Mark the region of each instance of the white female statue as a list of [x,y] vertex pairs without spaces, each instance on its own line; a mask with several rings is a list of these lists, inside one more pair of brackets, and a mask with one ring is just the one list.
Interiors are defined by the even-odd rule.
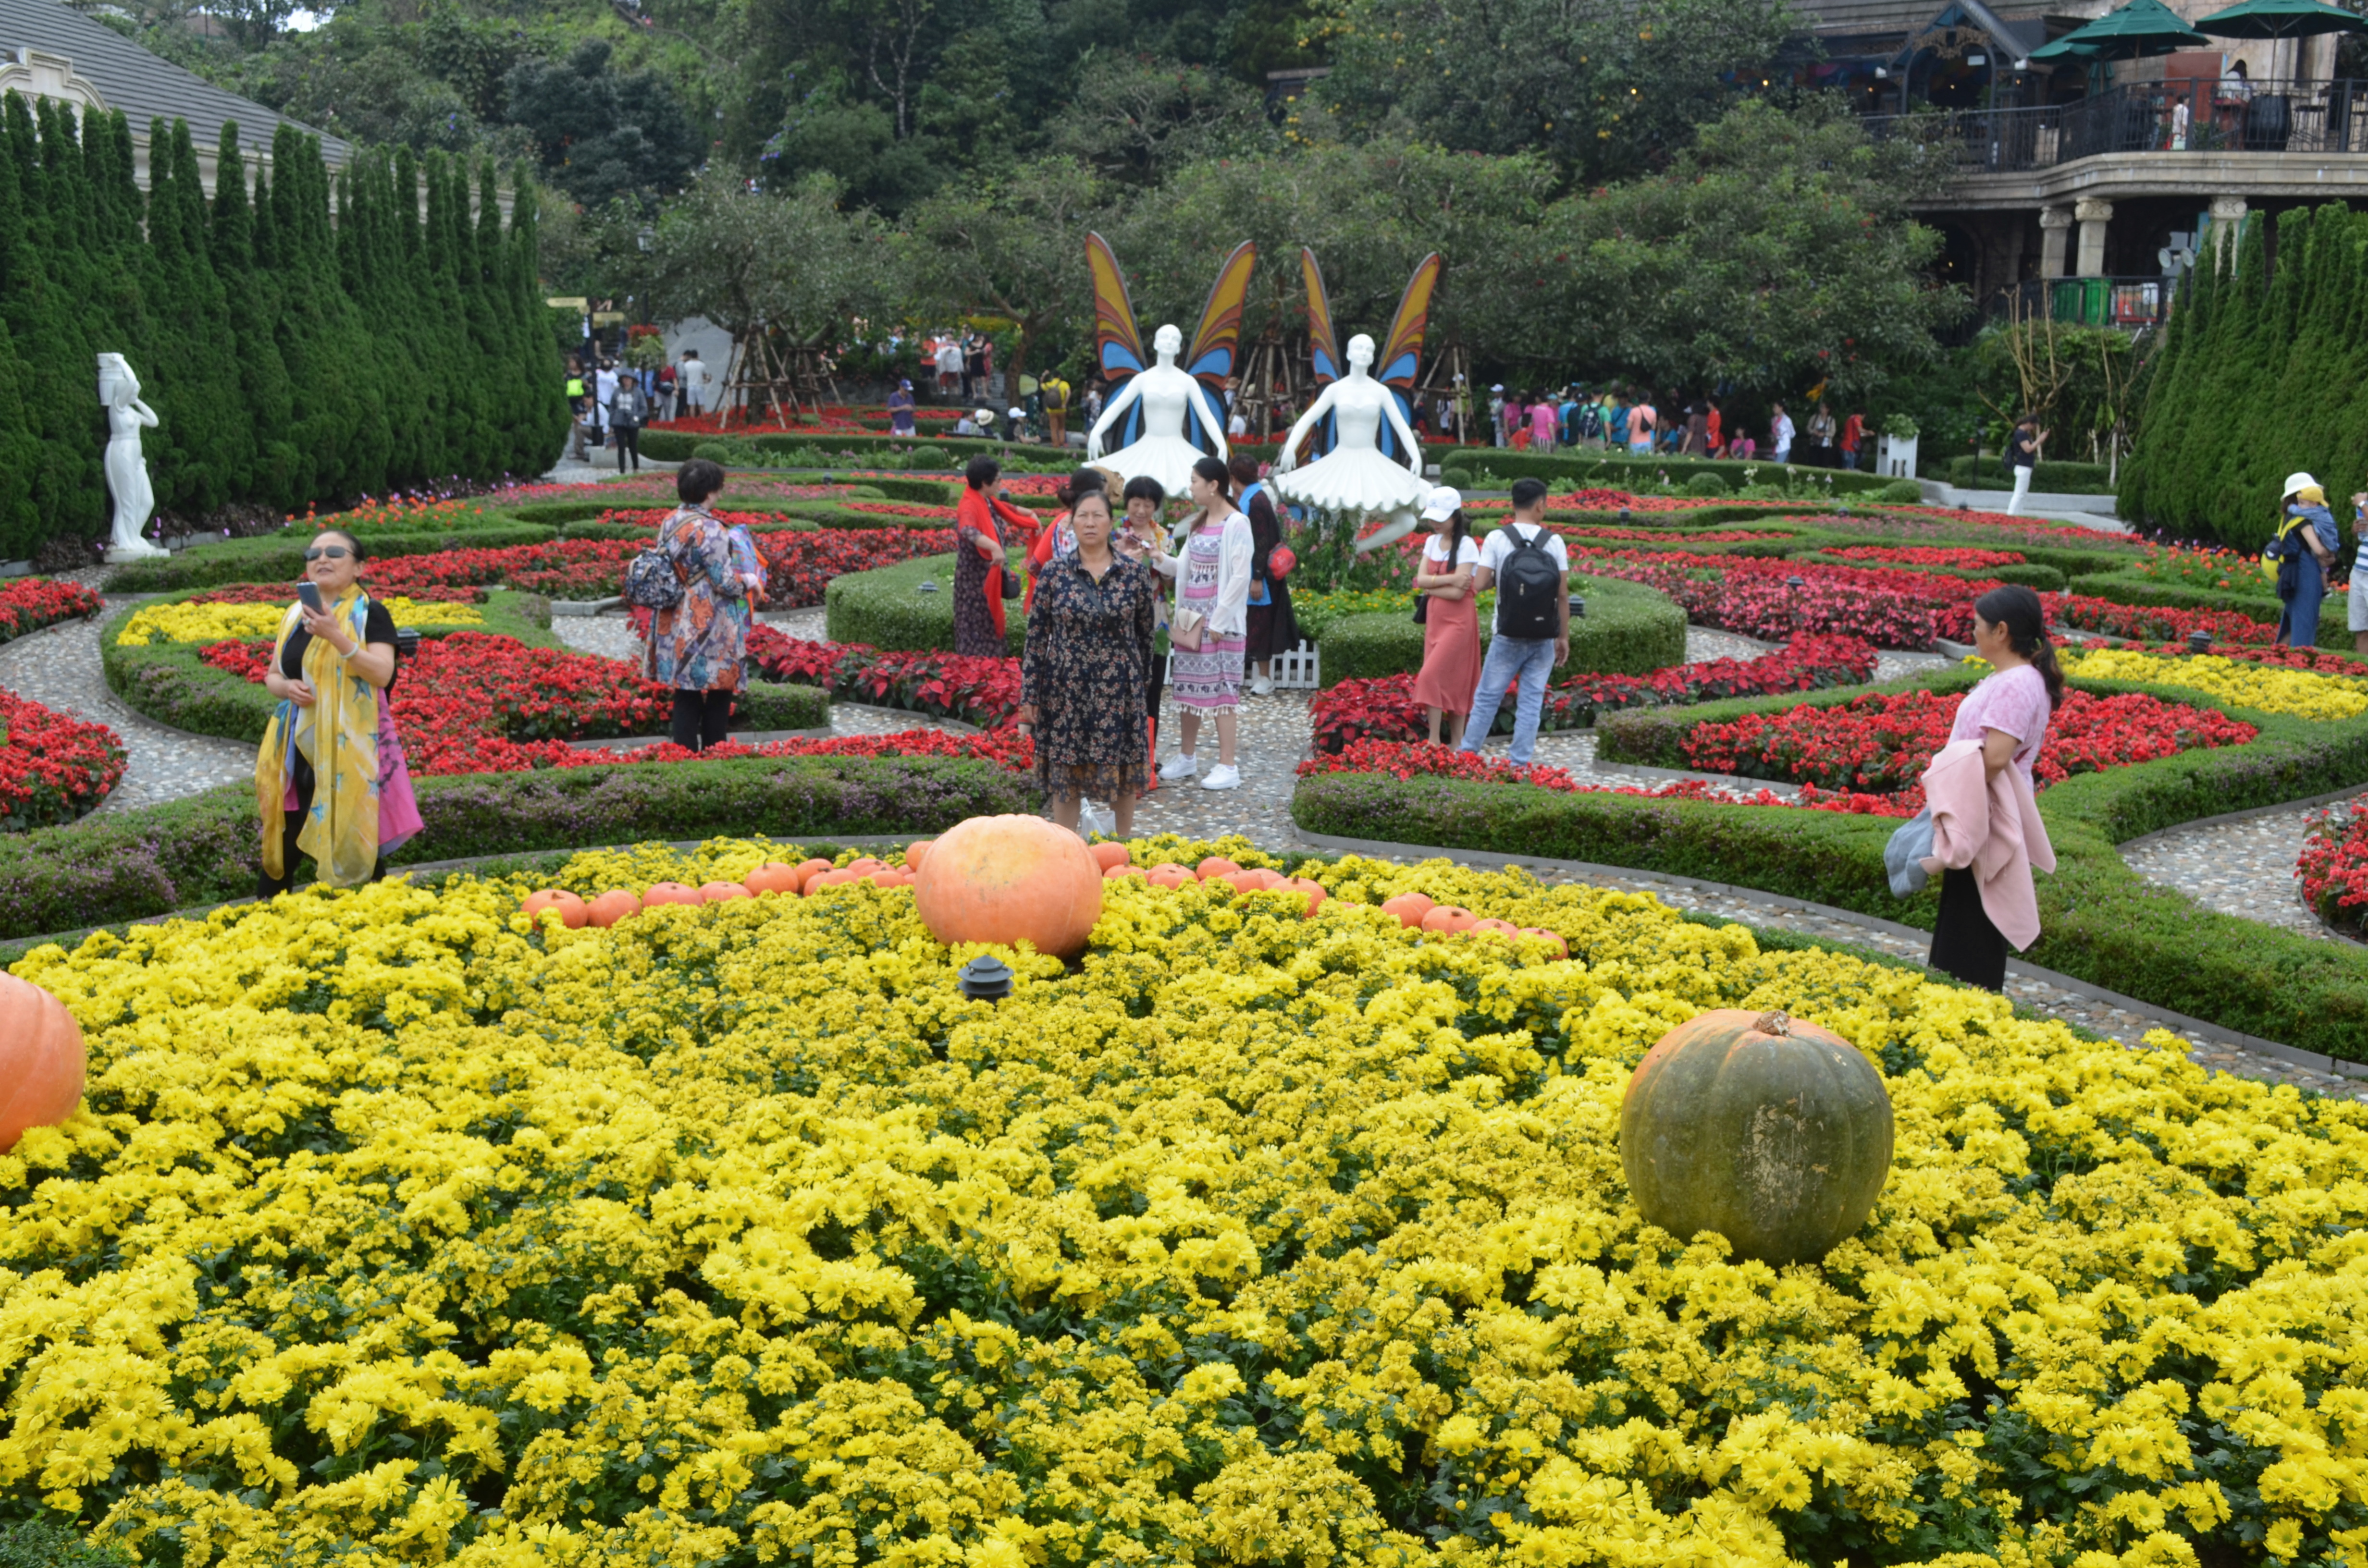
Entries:
[[[1431,488],[1423,476],[1420,447],[1389,388],[1370,375],[1376,347],[1371,336],[1359,333],[1348,342],[1348,376],[1331,382],[1292,426],[1275,462],[1271,486],[1284,499],[1328,517],[1357,519],[1387,514],[1391,524],[1358,544],[1368,551],[1405,537],[1415,526],[1417,508]],[[1301,444],[1328,415],[1335,420],[1336,441],[1330,451],[1304,469],[1292,466]],[[1406,457],[1403,462],[1383,454],[1378,441],[1385,418]]]
[[[1144,366],[1131,299],[1115,257],[1099,235],[1088,233],[1086,248],[1096,308],[1096,361],[1103,376],[1121,384],[1087,436],[1087,458],[1130,479],[1144,475],[1157,481],[1171,498],[1188,494],[1192,463],[1203,456],[1228,457],[1223,388],[1233,370],[1247,287],[1258,254],[1254,243],[1244,242],[1227,256],[1212,288],[1190,354],[1178,327],[1162,324],[1154,335],[1156,364]],[[1103,457],[1104,444],[1114,435],[1122,439],[1131,429],[1135,438]]]
[[[1155,334],[1156,364],[1128,377],[1088,434],[1087,458],[1129,479],[1146,475],[1157,481],[1170,496],[1187,494],[1193,462],[1208,453],[1186,434],[1196,417],[1221,460],[1229,454],[1222,427],[1209,426],[1197,379],[1175,365],[1184,345],[1179,328],[1165,324]],[[1106,435],[1137,404],[1141,412],[1141,433],[1133,442],[1104,457],[1101,448]]]
[[155,500],[142,449],[142,429],[158,426],[158,416],[141,400],[139,381],[121,354],[103,353],[97,355],[100,400],[108,411],[109,437],[103,467],[114,505],[112,534],[106,560],[118,562],[165,556],[168,552],[142,540],[142,532],[153,511]]

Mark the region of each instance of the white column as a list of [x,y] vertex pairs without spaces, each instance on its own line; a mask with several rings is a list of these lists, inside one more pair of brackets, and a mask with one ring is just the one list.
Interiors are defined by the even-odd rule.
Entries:
[[2077,277],[2097,277],[2104,274],[2106,228],[2112,215],[2112,203],[2104,200],[2082,199],[2074,204],[2074,216],[2079,224]]
[[2210,199],[2209,213],[2211,244],[2224,265],[2228,261],[2227,247],[2234,243],[2248,210],[2247,199],[2240,196],[2214,196]]
[[2043,278],[2056,278],[2066,275],[2067,233],[2074,221],[2071,207],[2059,205],[2044,207],[2038,215],[2042,234],[2042,252],[2040,274]]

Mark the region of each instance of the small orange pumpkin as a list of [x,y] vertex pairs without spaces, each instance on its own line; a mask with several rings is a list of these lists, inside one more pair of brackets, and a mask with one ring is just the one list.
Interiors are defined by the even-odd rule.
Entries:
[[1476,920],[1470,929],[1473,934],[1484,934],[1499,937],[1510,943],[1519,936],[1519,928],[1508,922],[1494,918]]
[[815,878],[835,869],[835,862],[820,858],[811,858],[800,863],[796,869],[800,877],[800,889],[802,892],[811,890]]
[[1281,884],[1281,890],[1301,892],[1307,896],[1306,916],[1312,918],[1323,905],[1327,896],[1326,890],[1314,880],[1302,877],[1293,877]]
[[920,839],[907,846],[905,854],[905,867],[907,871],[917,872],[922,864],[928,850],[934,843],[934,839]]
[[705,901],[700,890],[678,882],[663,881],[647,888],[641,901],[644,909],[665,905],[698,906]]
[[809,880],[804,888],[805,894],[811,895],[824,888],[848,885],[857,880],[851,869],[834,869],[820,873]]
[[1181,887],[1194,881],[1194,876],[1190,869],[1176,863],[1165,862],[1153,867],[1146,876],[1150,885],[1171,890]]
[[853,872],[858,878],[886,869],[885,862],[875,857],[865,856],[849,862],[844,869]]
[[1195,869],[1195,875],[1202,881],[1230,876],[1240,871],[1242,868],[1236,863],[1228,858],[1214,856],[1204,858]]
[[573,929],[584,927],[588,918],[588,910],[581,898],[570,891],[560,889],[543,889],[529,895],[523,903],[523,912],[537,929],[541,928],[540,915],[546,910],[558,910],[564,926]]
[[1105,841],[1088,846],[1089,853],[1103,871],[1131,864],[1131,850],[1125,843],[1117,841]]
[[712,903],[752,897],[749,889],[740,882],[715,881],[705,883],[698,890],[703,902]]
[[13,1149],[28,1128],[58,1124],[73,1115],[82,1101],[86,1070],[86,1049],[77,1021],[61,1001],[43,988],[0,971],[0,1155]]
[[796,868],[776,862],[768,862],[749,872],[744,880],[744,884],[751,895],[762,895],[767,893],[795,894],[800,891],[802,881]]
[[1107,881],[1132,879],[1139,881],[1146,880],[1144,869],[1131,865],[1121,864],[1106,867],[1102,872],[1103,880]]
[[1431,933],[1456,934],[1471,930],[1477,923],[1478,917],[1466,909],[1450,904],[1440,904],[1433,907],[1421,917],[1421,928]]
[[1101,869],[1074,832],[1036,816],[1010,814],[965,819],[939,837],[926,859],[915,885],[917,914],[941,943],[982,942],[1012,945],[1025,939],[1042,952],[1068,958],[1083,950],[1102,908]]
[[1519,935],[1526,938],[1534,938],[1549,942],[1553,945],[1556,959],[1566,959],[1568,955],[1567,942],[1557,933],[1548,929],[1536,927],[1520,927]]
[[607,892],[595,898],[588,906],[589,922],[596,927],[608,928],[640,913],[643,907],[641,897],[627,890],[617,889]]
[[1426,895],[1418,892],[1407,892],[1394,896],[1381,905],[1383,912],[1397,918],[1405,928],[1421,928],[1426,918],[1435,906],[1434,902]]

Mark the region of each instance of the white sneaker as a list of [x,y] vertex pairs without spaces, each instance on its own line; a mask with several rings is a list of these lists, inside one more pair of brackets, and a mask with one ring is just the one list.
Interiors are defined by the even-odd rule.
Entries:
[[1192,778],[1197,771],[1197,762],[1192,754],[1178,752],[1157,770],[1161,779],[1178,780]]
[[1241,782],[1238,769],[1231,765],[1218,764],[1201,782],[1201,787],[1211,790],[1224,790],[1238,788]]
[[1255,679],[1250,687],[1251,695],[1264,697],[1271,695],[1274,689],[1273,682],[1269,677],[1262,676]]

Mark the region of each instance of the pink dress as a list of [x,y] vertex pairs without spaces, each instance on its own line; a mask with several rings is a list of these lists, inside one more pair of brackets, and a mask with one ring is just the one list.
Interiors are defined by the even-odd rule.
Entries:
[[[1476,597],[1468,594],[1460,600],[1428,595],[1425,617],[1424,659],[1415,687],[1415,700],[1422,706],[1458,715],[1469,715],[1480,678],[1483,653],[1478,634]],[[1435,536],[1425,544],[1423,571],[1436,574],[1448,571],[1444,539]],[[1477,542],[1466,538],[1457,551],[1458,564],[1476,567],[1481,558]]]

